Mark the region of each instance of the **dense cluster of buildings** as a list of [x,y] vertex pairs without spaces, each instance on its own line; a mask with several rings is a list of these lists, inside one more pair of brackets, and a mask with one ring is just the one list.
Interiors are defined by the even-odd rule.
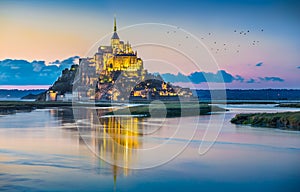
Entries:
[[160,76],[149,73],[143,68],[143,60],[138,57],[137,51],[133,50],[129,42],[121,41],[117,33],[116,19],[114,19],[114,29],[110,44],[109,46],[99,46],[98,50],[92,58],[80,58],[80,81],[82,85],[82,89],[78,91],[79,98],[84,98],[100,100],[111,100],[115,101],[130,100],[143,100],[164,99],[169,100],[178,99],[178,97],[188,97],[192,96],[192,92],[188,89],[185,89],[180,87],[172,86],[168,83],[164,82]]

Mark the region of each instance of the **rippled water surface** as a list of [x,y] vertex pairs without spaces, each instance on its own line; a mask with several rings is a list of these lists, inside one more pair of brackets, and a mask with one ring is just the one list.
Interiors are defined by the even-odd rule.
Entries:
[[[211,116],[201,116],[196,119],[187,117],[183,118],[170,118],[161,123],[159,119],[145,119],[133,118],[119,119],[115,117],[111,117],[100,119],[102,126],[95,125],[92,119],[83,117],[79,124],[79,132],[74,121],[71,108],[57,109],[39,109],[29,113],[19,113],[12,115],[0,116],[0,191],[159,191],[209,191],[213,190],[226,191],[298,191],[300,184],[300,133],[275,129],[249,127],[232,125],[229,121],[236,113],[245,112],[269,112],[295,110],[286,108],[276,108],[272,105],[229,105],[230,112],[226,112],[223,126],[216,142],[210,150],[202,156],[197,153],[208,123],[212,124],[220,122],[211,121]],[[164,143],[168,147],[166,152],[176,150],[186,143],[188,137],[183,134],[176,135],[176,127],[179,121],[184,125],[187,133],[197,124],[195,135],[190,143],[184,151],[169,162],[153,168],[138,170],[133,170],[127,167],[142,165],[146,160],[155,161],[164,158],[164,154],[140,155],[133,151],[141,148],[150,149]],[[121,165],[121,167],[111,165],[102,160],[97,156],[106,156],[108,161]],[[133,150],[126,150],[125,145]],[[127,129],[117,129],[122,126]],[[217,116],[223,114],[213,114]]]

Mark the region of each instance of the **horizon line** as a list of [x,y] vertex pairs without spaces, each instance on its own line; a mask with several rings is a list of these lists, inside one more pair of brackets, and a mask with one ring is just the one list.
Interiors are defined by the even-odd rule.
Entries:
[[0,85],[0,89],[13,90],[34,90],[43,89],[47,89],[53,85]]
[[[0,90],[37,90],[44,89],[48,89],[53,85],[0,85]],[[299,88],[225,88],[224,90],[300,90]],[[211,89],[203,88],[192,88],[192,90],[209,90]],[[224,89],[213,89],[210,91],[217,90],[222,90]]]

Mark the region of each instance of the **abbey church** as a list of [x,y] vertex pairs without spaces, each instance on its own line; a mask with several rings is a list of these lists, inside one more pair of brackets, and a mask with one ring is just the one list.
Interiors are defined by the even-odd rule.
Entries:
[[124,100],[145,100],[164,99],[169,100],[178,99],[178,97],[190,97],[192,94],[190,90],[166,83],[160,76],[149,73],[144,68],[142,59],[138,57],[137,51],[133,50],[129,42],[121,41],[117,32],[116,18],[114,18],[114,22],[113,33],[110,41],[110,45],[106,46],[100,45],[97,51],[92,58],[81,58],[79,70],[82,87],[79,97],[88,99],[121,101]]

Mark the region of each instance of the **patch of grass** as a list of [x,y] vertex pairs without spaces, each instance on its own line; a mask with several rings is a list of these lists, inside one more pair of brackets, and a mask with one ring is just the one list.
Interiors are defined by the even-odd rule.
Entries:
[[212,112],[225,111],[225,109],[214,106],[211,106],[207,104],[202,104],[196,105],[191,103],[187,103],[181,104],[183,103],[172,103],[156,104],[137,106],[119,109],[115,110],[116,111],[109,112],[105,115],[140,115],[146,117],[154,116],[155,117],[162,117],[160,118],[167,117],[172,117],[193,116],[206,115],[211,113]]
[[296,108],[300,108],[300,103],[282,103],[276,106],[277,107],[283,107]]
[[231,123],[238,124],[250,125],[254,126],[263,127],[277,128],[284,129],[296,130],[300,130],[300,111],[298,112],[291,112],[271,113],[264,113],[244,114],[238,114],[233,118],[231,119]]

